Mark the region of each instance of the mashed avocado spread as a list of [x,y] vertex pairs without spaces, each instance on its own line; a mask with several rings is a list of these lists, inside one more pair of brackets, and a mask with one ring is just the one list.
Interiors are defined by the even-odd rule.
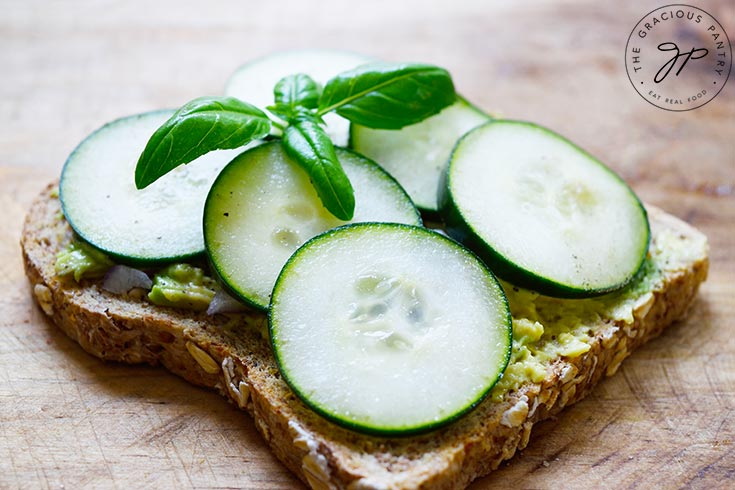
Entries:
[[499,401],[508,391],[517,389],[526,381],[541,382],[546,377],[548,369],[554,359],[561,356],[571,360],[589,351],[591,347],[591,339],[598,333],[601,326],[612,321],[629,325],[634,323],[634,310],[651,297],[652,292],[660,287],[664,271],[677,266],[671,258],[682,246],[673,234],[661,233],[651,245],[649,254],[641,270],[633,281],[623,289],[600,297],[584,299],[562,299],[545,296],[503,282],[513,318],[513,338],[511,358],[505,373],[490,393],[493,399]]
[[174,264],[163,269],[154,276],[153,285],[148,297],[151,302],[158,305],[175,307],[201,311],[206,310],[215,294],[216,284],[214,280],[204,275],[203,270],[188,264]]
[[[490,396],[499,402],[508,391],[518,389],[525,381],[542,382],[551,363],[559,355],[571,360],[591,350],[591,342],[601,325],[611,321],[632,324],[634,320],[634,310],[649,298],[651,293],[660,286],[664,271],[678,266],[675,259],[683,246],[677,236],[665,232],[658,235],[641,270],[634,280],[623,289],[600,297],[584,299],[562,299],[549,297],[502,282],[507,295],[513,319],[513,338],[511,359],[503,376],[493,389]],[[214,296],[217,284],[199,268],[186,264],[173,264],[156,273],[148,299],[155,304],[195,310],[205,310]],[[56,272],[60,275],[73,274],[77,282],[83,277],[101,277],[113,263],[101,252],[82,242],[75,240],[57,255]]]
[[[198,311],[206,310],[215,294],[217,286],[214,280],[204,274],[203,270],[188,264],[172,264],[157,272],[153,279],[153,286],[147,298],[154,304]],[[57,254],[55,265],[55,272],[60,276],[71,274],[77,282],[84,278],[98,278],[104,276],[108,269],[114,265],[113,261],[102,252],[83,242],[75,239]]]
[[57,275],[61,276],[73,274],[74,280],[78,282],[83,278],[94,278],[103,276],[110,267],[114,264],[104,253],[83,242],[74,239],[68,246],[60,251],[57,255],[55,265],[55,271]]

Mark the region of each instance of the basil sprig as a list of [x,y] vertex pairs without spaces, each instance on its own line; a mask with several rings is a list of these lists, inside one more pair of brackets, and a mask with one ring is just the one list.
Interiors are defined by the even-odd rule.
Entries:
[[210,151],[237,148],[267,136],[282,134],[284,149],[308,174],[325,208],[338,218],[346,221],[353,218],[355,204],[354,191],[337,157],[332,143],[324,129],[323,115],[333,111],[353,122],[376,129],[398,129],[418,122],[437,113],[454,102],[456,97],[451,77],[446,70],[432,65],[384,63],[368,63],[340,74],[328,81],[322,91],[316,82],[305,74],[290,75],[280,80],[274,88],[274,105],[267,107],[274,116],[273,121],[260,109],[232,97],[202,97],[185,104],[153,134],[140,157],[135,170],[136,187],[142,189],[178,166],[189,162]]

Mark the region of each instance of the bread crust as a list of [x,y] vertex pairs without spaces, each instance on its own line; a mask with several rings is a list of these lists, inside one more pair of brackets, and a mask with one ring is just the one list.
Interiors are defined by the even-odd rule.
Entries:
[[[55,255],[74,235],[62,215],[52,182],[34,202],[27,215],[21,240],[25,269],[37,302],[52,321],[89,353],[104,360],[161,365],[195,385],[212,388],[254,417],[255,425],[280,460],[306,484],[316,489],[464,489],[473,479],[487,474],[528,444],[533,425],[556,414],[566,406],[584,398],[603,376],[614,374],[623,359],[641,345],[660,334],[668,326],[685,315],[708,271],[706,244],[699,253],[687,254],[664,275],[663,284],[634,309],[634,323],[607,321],[600,325],[587,353],[572,359],[560,358],[553,362],[542,383],[527,383],[498,402],[486,399],[475,410],[445,428],[423,435],[395,439],[361,435],[332,424],[308,409],[290,390],[280,376],[267,339],[267,319],[260,313],[210,316],[151,305],[140,297],[114,295],[101,289],[99,281],[84,280],[79,285],[70,278],[56,276],[54,269]],[[656,208],[648,207],[654,238],[663,231],[677,233],[682,240],[706,240],[697,230]]]

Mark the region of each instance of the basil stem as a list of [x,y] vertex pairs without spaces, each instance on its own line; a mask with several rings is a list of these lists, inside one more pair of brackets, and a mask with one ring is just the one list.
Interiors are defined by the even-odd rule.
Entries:
[[421,64],[402,64],[378,62],[367,64],[340,74],[328,81],[319,100],[317,115],[333,111],[355,123],[377,129],[399,129],[405,126],[417,123],[435,114],[456,101],[456,95],[451,77],[447,71],[436,66]]
[[144,188],[178,166],[187,163],[213,150],[238,148],[269,134],[271,127],[271,123],[267,116],[258,108],[232,97],[201,97],[191,101],[180,108],[150,138],[137,163],[135,174],[135,182],[138,189]]
[[354,190],[337,157],[331,140],[324,130],[312,116],[294,120],[284,131],[283,140],[284,147],[287,153],[306,170],[325,208],[336,217],[344,221],[353,219],[355,205]]

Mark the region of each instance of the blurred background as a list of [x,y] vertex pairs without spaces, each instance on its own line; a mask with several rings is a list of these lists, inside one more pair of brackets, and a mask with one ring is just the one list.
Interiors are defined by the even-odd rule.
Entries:
[[[710,105],[689,113],[669,113],[648,105],[632,89],[624,67],[625,44],[634,24],[661,1],[616,2],[613,6],[591,1],[393,1],[379,0],[357,4],[346,1],[211,1],[207,2],[2,0],[0,22],[0,122],[0,162],[4,165],[31,165],[58,169],[78,141],[105,122],[121,116],[164,107],[176,107],[197,96],[222,93],[226,79],[241,63],[277,50],[316,47],[351,50],[394,61],[423,61],[449,68],[459,91],[481,108],[515,118],[531,120],[554,128],[637,182],[653,180],[677,187],[709,188],[726,183],[732,193],[733,174],[714,159],[713,145],[726,145],[731,157],[735,152],[732,129],[726,122],[735,110],[735,89],[731,82]],[[735,4],[727,1],[694,1],[717,18],[735,37]],[[678,167],[666,175],[647,172],[648,162],[675,158],[697,163],[697,176]],[[708,181],[701,174],[706,167]]]

